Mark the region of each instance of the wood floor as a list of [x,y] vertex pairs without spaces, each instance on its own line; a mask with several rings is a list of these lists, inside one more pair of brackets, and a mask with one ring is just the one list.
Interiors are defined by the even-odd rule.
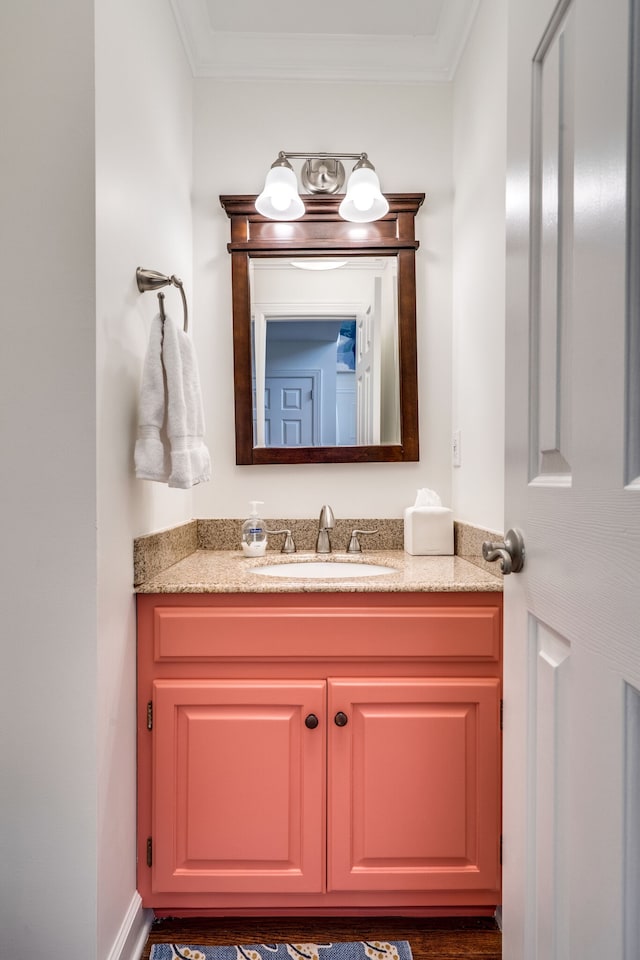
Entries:
[[409,940],[414,960],[501,960],[501,934],[493,918],[410,919],[400,918],[354,918],[198,919],[165,919],[155,921],[141,959],[149,960],[151,947],[153,943],[171,942],[187,944],[231,944],[366,940]]

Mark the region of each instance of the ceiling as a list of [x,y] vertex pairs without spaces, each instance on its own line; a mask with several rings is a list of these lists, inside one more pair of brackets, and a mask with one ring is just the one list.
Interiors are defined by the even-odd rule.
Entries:
[[333,82],[356,82],[417,83],[446,82],[452,79],[480,0],[325,0],[318,6],[298,0],[170,0],[194,76],[233,80],[307,80]]

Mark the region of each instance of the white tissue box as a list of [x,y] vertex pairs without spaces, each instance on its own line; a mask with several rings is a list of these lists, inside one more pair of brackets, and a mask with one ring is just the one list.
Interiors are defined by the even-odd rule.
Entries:
[[404,512],[404,550],[411,555],[453,555],[454,549],[453,510],[440,506],[426,506],[424,507],[407,507]]

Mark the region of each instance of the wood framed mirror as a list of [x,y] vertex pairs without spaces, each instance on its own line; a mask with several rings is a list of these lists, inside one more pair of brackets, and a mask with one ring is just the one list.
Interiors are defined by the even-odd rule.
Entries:
[[305,215],[297,221],[267,221],[255,211],[255,196],[221,195],[220,201],[231,222],[230,252],[232,271],[236,464],[278,464],[418,461],[419,455],[417,372],[415,259],[415,218],[425,194],[386,194],[390,209],[383,219],[370,223],[345,222],[337,213],[342,196],[304,196]]

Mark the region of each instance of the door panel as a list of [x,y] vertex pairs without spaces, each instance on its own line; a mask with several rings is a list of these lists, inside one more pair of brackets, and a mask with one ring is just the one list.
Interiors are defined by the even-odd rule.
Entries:
[[570,340],[572,334],[571,309],[574,133],[573,129],[574,73],[573,50],[575,27],[574,2],[566,2],[549,26],[535,55],[532,71],[532,159],[531,186],[532,205],[531,286],[531,386],[530,475],[534,482],[560,484],[571,482],[570,449],[571,363]]
[[640,941],[640,912],[637,907],[640,900],[640,822],[638,816],[640,805],[640,692],[630,685],[625,683],[625,745],[624,822],[624,835],[623,839],[624,861],[624,941],[626,948],[625,960],[630,960],[630,952]]
[[381,404],[381,392],[380,373],[381,361],[380,328],[380,308],[381,286],[380,278],[375,278],[375,295],[372,307],[367,313],[358,315],[356,322],[356,365],[355,369],[356,389],[356,414],[357,418],[356,431],[358,444],[380,444]]
[[570,816],[567,775],[569,758],[567,737],[571,690],[570,662],[571,646],[565,639],[547,629],[532,616],[529,622],[529,668],[531,683],[529,702],[529,772],[527,794],[527,808],[532,812],[529,841],[537,863],[536,876],[529,881],[527,912],[540,957],[568,956],[568,928],[569,906],[567,894],[567,853]]
[[325,689],[324,681],[184,681],[155,681],[154,686],[154,735],[153,892],[320,892],[324,887],[324,845],[325,723],[311,730],[303,722],[309,713],[324,717]]
[[[360,680],[329,680],[329,803],[328,830],[332,840],[328,865],[330,890],[426,890],[497,889],[499,885],[499,680],[427,679]],[[340,710],[347,716],[347,725],[337,726],[333,719]]]

